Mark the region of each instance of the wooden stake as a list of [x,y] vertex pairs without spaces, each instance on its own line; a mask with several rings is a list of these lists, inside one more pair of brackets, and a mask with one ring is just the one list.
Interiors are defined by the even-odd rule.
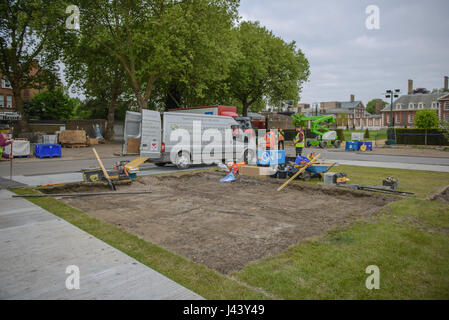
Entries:
[[10,160],[10,183],[12,183],[13,167],[13,145],[14,141],[13,139],[11,143],[10,146],[11,144]]
[[280,191],[286,186],[300,174],[304,171],[312,164],[317,161],[320,155],[319,153],[318,155],[311,159],[309,163],[308,163],[296,173],[287,181],[281,186],[276,190],[279,191]]
[[113,191],[117,190],[116,189],[109,176],[98,154],[95,149],[94,147],[93,150],[93,151],[102,170],[104,175],[108,182],[108,184]]

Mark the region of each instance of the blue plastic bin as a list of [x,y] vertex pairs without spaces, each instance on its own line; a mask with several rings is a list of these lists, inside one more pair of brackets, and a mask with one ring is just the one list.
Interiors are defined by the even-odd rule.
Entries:
[[366,147],[366,151],[370,151],[374,150],[372,148],[372,142],[370,141],[366,141],[368,142],[359,142],[358,146],[358,150],[360,150],[360,148],[364,143]]
[[34,149],[34,153],[37,158],[48,158],[59,157],[59,158],[62,156],[61,147],[60,145],[56,144],[35,144]]
[[257,151],[257,164],[259,165],[263,165],[267,166],[277,164],[285,164],[285,151],[283,150],[272,150],[268,151]]
[[357,148],[357,142],[347,141],[346,142],[345,150],[348,151],[355,151]]

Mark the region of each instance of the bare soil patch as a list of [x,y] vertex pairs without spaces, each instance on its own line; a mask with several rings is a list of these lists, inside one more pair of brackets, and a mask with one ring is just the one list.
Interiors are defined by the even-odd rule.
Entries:
[[[61,200],[95,217],[108,222],[145,239],[214,269],[225,274],[241,269],[250,262],[281,252],[290,246],[310,237],[320,235],[329,230],[344,226],[359,218],[369,217],[396,198],[387,196],[343,189],[293,183],[281,192],[275,192],[282,180],[241,177],[235,183],[219,183],[223,174],[211,172],[201,172],[178,175],[147,176],[129,185],[118,186],[118,191],[152,190],[152,194],[144,195],[116,196],[94,196],[86,198],[66,198]],[[105,191],[105,187],[93,186],[90,191]],[[86,191],[77,187],[75,192]]]
[[432,200],[445,202],[449,202],[449,186],[446,186],[442,191],[430,197],[429,199]]

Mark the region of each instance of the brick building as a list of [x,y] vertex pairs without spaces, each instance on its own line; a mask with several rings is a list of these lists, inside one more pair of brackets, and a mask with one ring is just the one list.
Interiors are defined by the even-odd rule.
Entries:
[[[449,103],[445,103],[449,100],[448,77],[444,77],[444,92],[428,93],[414,93],[413,86],[413,80],[408,80],[408,94],[400,96],[393,104],[393,122],[396,127],[403,128],[413,128],[415,116],[417,111],[424,109],[434,110],[438,115],[440,120],[447,119],[449,122]],[[382,111],[383,119],[384,123],[388,125],[390,121],[390,105],[387,105]]]
[[350,101],[338,102],[329,102],[319,104],[325,108],[320,109],[320,114],[331,114],[336,115],[338,126],[343,128],[347,126],[350,128],[363,129],[367,128],[372,129],[380,129],[384,127],[381,114],[380,113],[381,107],[376,108],[377,114],[373,115],[367,112],[363,102],[355,100],[355,95],[350,95]]
[[440,120],[442,120],[448,122],[449,122],[449,93],[447,93],[439,98],[438,97],[439,107],[439,112]]
[[[4,77],[0,74],[1,85],[0,90],[0,125],[5,125],[8,121],[20,119],[21,115],[16,111],[16,103],[11,85],[9,81]],[[45,86],[41,86],[39,89],[35,88],[26,88],[22,90],[21,95],[23,101],[32,99],[38,93],[45,89]],[[33,67],[30,73],[33,75],[38,72],[39,68],[37,60],[35,60]]]

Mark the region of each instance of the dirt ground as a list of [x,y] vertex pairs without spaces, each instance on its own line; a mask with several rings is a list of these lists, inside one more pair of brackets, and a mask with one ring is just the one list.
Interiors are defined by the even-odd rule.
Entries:
[[449,202],[449,186],[446,186],[442,191],[430,197],[430,200],[433,200],[445,202]]
[[[118,191],[152,190],[152,194],[123,196],[97,196],[78,198],[63,198],[64,202],[80,209],[92,216],[110,223],[152,242],[225,274],[241,269],[250,262],[271,255],[279,253],[290,246],[310,237],[320,235],[331,229],[339,228],[361,217],[369,217],[383,206],[394,199],[387,196],[309,185],[293,184],[277,194],[276,189],[283,180],[240,177],[238,181],[233,183],[219,183],[223,174],[212,172],[200,172],[180,175],[147,176],[139,179],[131,185],[118,187]],[[82,187],[72,188],[72,192],[95,191],[108,191],[97,187]],[[51,192],[61,192],[61,189],[55,189]]]

